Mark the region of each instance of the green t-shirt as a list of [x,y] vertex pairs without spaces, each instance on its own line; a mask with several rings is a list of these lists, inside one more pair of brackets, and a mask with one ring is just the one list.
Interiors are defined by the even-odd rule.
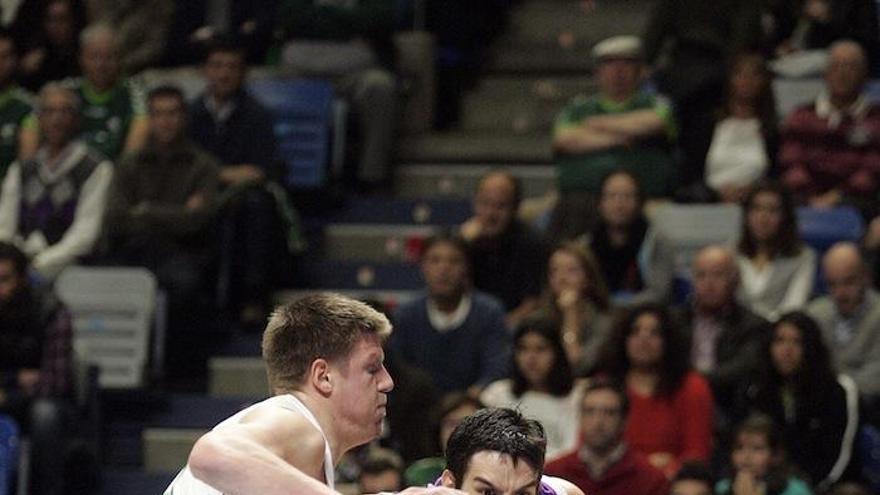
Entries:
[[578,126],[587,118],[601,115],[618,114],[639,110],[653,109],[666,124],[666,135],[647,138],[632,146],[618,147],[600,151],[580,154],[560,154],[556,160],[559,190],[565,192],[598,192],[601,179],[613,170],[625,169],[631,172],[639,179],[646,194],[650,196],[665,196],[671,194],[674,186],[675,172],[671,144],[677,133],[670,105],[665,98],[642,92],[625,102],[617,103],[597,96],[576,98],[563,109],[556,122],[555,132]]
[[33,103],[31,95],[21,88],[14,86],[0,93],[0,179],[5,176],[6,171],[11,163],[18,157],[18,140],[21,129],[28,126],[35,126],[36,123],[32,115]]
[[145,93],[141,85],[129,79],[124,80],[106,92],[98,94],[85,78],[77,78],[72,81],[72,85],[82,100],[81,119],[81,135],[86,142],[113,161],[118,159],[124,147],[128,132],[134,119],[146,117],[146,102]]

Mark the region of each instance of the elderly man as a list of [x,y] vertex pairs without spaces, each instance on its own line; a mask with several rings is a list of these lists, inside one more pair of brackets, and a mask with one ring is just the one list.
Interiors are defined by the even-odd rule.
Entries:
[[862,394],[876,401],[880,398],[880,295],[870,287],[870,275],[856,244],[845,242],[834,245],[825,255],[822,261],[822,268],[829,294],[814,300],[806,310],[819,324],[839,370],[849,375],[854,379]]
[[598,94],[589,97],[579,96],[568,105],[557,119],[553,141],[557,154],[558,186],[560,193],[560,204],[554,224],[561,228],[564,237],[582,233],[585,229],[581,224],[603,177],[615,169],[624,168],[635,174],[648,196],[664,196],[672,193],[673,164],[671,148],[676,132],[671,106],[665,98],[640,89],[644,71],[641,44],[638,38],[633,36],[616,36],[598,43],[592,51],[597,63],[596,73],[599,90]]
[[692,303],[676,312],[691,343],[691,365],[708,378],[717,402],[722,408],[752,367],[752,359],[756,356],[761,335],[768,330],[769,323],[738,302],[736,298],[739,276],[735,257],[731,251],[722,246],[708,246],[698,251],[693,263],[693,281],[694,289]]
[[141,149],[146,142],[149,131],[144,90],[136,82],[121,77],[120,70],[118,35],[112,27],[104,24],[94,24],[83,30],[80,36],[80,66],[84,77],[74,79],[71,83],[84,103],[81,112],[83,137],[86,141],[114,162],[124,153],[130,153]]
[[826,87],[814,103],[798,108],[788,116],[783,126],[780,159],[782,178],[787,187],[804,195],[804,200],[814,207],[830,207],[845,201],[851,202],[866,210],[871,208],[880,179],[880,106],[870,103],[862,93],[868,74],[867,60],[863,49],[854,41],[844,40],[831,44],[825,77]]
[[73,91],[58,84],[50,83],[40,91],[37,111],[39,128],[43,142],[33,158],[13,163],[7,172],[0,195],[0,240],[11,241],[19,245],[31,258],[33,271],[44,277],[51,278],[80,257],[90,254],[101,231],[106,197],[113,172],[111,163],[81,140],[75,139],[78,129],[79,99]]
[[473,202],[474,216],[462,225],[461,233],[471,246],[473,266],[473,279],[475,287],[499,298],[506,307],[509,327],[514,327],[526,315],[535,309],[544,279],[547,251],[542,239],[527,225],[515,218],[521,196],[521,185],[515,177],[505,171],[494,171],[485,175],[480,181]]

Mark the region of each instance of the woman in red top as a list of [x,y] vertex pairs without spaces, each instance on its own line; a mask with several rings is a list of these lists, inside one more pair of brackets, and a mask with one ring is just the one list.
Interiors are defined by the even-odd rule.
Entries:
[[713,424],[713,401],[710,389],[705,379],[690,368],[688,351],[678,329],[674,327],[667,312],[661,306],[647,305],[629,310],[616,324],[603,348],[598,369],[603,374],[625,383],[631,406],[624,438],[629,446],[647,456],[651,464],[665,472],[670,477],[674,475],[683,461],[692,460],[708,461],[711,453]]

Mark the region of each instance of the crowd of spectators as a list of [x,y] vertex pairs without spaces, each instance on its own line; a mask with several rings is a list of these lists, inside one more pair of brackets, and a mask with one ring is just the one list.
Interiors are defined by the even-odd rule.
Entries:
[[[391,491],[441,466],[444,443],[457,422],[485,405],[517,408],[542,422],[548,435],[548,474],[565,477],[589,494],[768,494],[847,493],[861,480],[860,431],[880,418],[880,303],[871,274],[880,271],[879,108],[863,91],[878,61],[874,2],[825,0],[778,2],[660,0],[643,37],[617,36],[594,45],[597,94],[576,98],[562,111],[553,130],[559,197],[544,231],[518,218],[524,188],[507,170],[493,170],[480,179],[473,201],[473,215],[454,233],[437,234],[424,242],[419,265],[426,287],[420,295],[395,307],[387,357],[399,384],[389,402],[390,433],[382,441],[398,452],[369,456],[359,476],[362,486]],[[169,298],[169,365],[172,380],[192,359],[194,334],[186,332],[200,310],[224,309],[246,328],[259,326],[268,311],[274,263],[286,254],[290,214],[270,112],[244,88],[249,64],[270,62],[294,74],[327,79],[351,106],[358,191],[388,187],[403,85],[396,68],[393,35],[410,12],[409,3],[380,0],[151,1],[47,0],[2,3],[0,47],[0,412],[13,416],[37,441],[57,435],[73,391],[70,314],[51,294],[51,283],[64,268],[79,263],[137,265],[151,269]],[[435,1],[417,5],[437,39],[438,128],[449,127],[458,117],[458,102],[512,1],[477,2]],[[742,225],[732,245],[703,245],[688,271],[689,297],[676,297],[677,254],[672,242],[650,219],[653,204],[673,200],[742,205]],[[863,244],[842,241],[823,253],[800,238],[796,208],[854,208],[868,226]],[[815,101],[778,116],[771,82],[793,59],[822,62],[825,87]],[[201,62],[207,86],[192,102],[175,86],[145,87],[134,74],[147,67]],[[35,473],[62,462],[35,443]],[[51,475],[39,476],[34,493],[56,493]]]
[[[464,294],[495,297],[507,312],[506,345],[495,344],[496,356],[512,354],[505,376],[491,383],[476,375],[455,393],[477,393],[486,406],[514,406],[543,421],[548,429],[548,473],[568,478],[588,493],[788,494],[831,493],[865,489],[867,434],[878,418],[874,351],[880,339],[871,264],[878,246],[877,191],[874,186],[872,104],[863,93],[870,66],[869,51],[856,41],[839,39],[827,45],[826,89],[812,102],[779,119],[771,83],[773,76],[762,53],[730,53],[730,70],[718,81],[723,97],[691,150],[681,150],[680,104],[641,86],[644,55],[635,37],[606,39],[595,47],[599,94],[575,99],[561,114],[553,135],[558,159],[558,200],[541,231],[516,219],[521,187],[504,169],[488,172],[479,182],[473,202],[474,216],[459,227],[460,238],[478,264],[465,274]],[[720,202],[741,206],[741,225],[729,231],[730,245],[706,244],[695,253],[685,274],[671,238],[652,222],[652,207],[669,199],[703,203]],[[798,208],[819,210],[843,207],[869,224],[863,244],[845,240],[830,247],[805,242],[798,224]],[[470,304],[461,296],[457,304],[419,309],[425,320],[460,319]],[[415,335],[411,305],[405,304],[394,313],[396,340]],[[405,357],[413,367],[436,368],[437,345],[429,344],[421,354]],[[462,348],[454,359],[445,359],[443,380],[473,366]],[[473,331],[461,323],[448,328],[435,325],[427,343]],[[682,158],[697,149],[700,156],[696,172],[683,169]],[[546,269],[543,294],[533,297],[537,267]],[[676,293],[675,280],[685,277],[688,296]],[[434,291],[434,279],[426,275],[428,298]],[[568,421],[574,401],[578,426]],[[573,428],[578,432],[560,440],[558,434]],[[429,238],[427,247],[449,237]],[[508,239],[494,246],[488,239]]]

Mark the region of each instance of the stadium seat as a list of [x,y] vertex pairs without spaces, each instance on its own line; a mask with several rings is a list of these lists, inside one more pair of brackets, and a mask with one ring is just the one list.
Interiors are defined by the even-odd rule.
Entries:
[[20,435],[18,426],[14,420],[8,416],[4,415],[0,415],[0,495],[7,495],[11,493],[12,483],[18,468],[18,457]]
[[279,145],[279,151],[286,168],[285,185],[292,188],[305,189],[321,189],[331,176],[342,166],[340,149],[344,146],[344,139],[335,136],[344,136],[344,130],[340,129],[342,120],[338,118],[333,86],[329,82],[318,80],[279,78],[268,78],[251,81],[248,86],[249,92],[271,111],[275,119],[274,129]]
[[855,208],[848,206],[842,206],[833,208],[821,208],[801,207],[797,209],[797,217],[801,239],[821,254],[836,242],[845,241],[858,242],[864,231],[864,223],[860,214]]
[[676,275],[686,281],[690,279],[690,267],[693,257],[699,249],[711,244],[733,245],[739,238],[742,214],[740,206],[723,204],[663,204],[656,207],[652,216],[652,224],[672,246],[676,255]]
[[161,306],[156,279],[148,270],[140,268],[78,267],[67,268],[56,281],[56,289],[59,297],[69,308],[73,316],[74,348],[77,358],[87,365],[96,365],[99,369],[99,384],[105,388],[138,388],[144,386],[150,354],[151,328],[156,325],[155,349],[161,349],[164,335],[164,319],[161,315]]

